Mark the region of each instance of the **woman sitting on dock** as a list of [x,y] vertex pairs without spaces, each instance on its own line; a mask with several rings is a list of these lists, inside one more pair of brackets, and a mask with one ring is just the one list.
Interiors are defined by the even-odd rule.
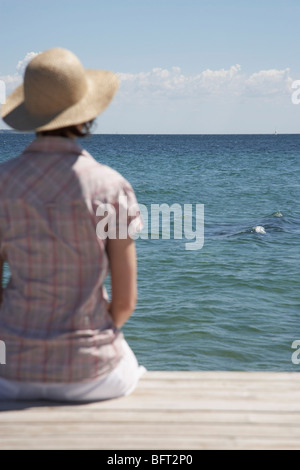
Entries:
[[[2,107],[2,117],[7,124],[18,131],[34,131],[37,137],[19,156],[0,164],[0,272],[2,277],[4,261],[9,265],[11,277],[3,293],[1,286],[0,337],[6,348],[6,364],[0,367],[0,399],[44,399],[82,401],[100,400],[117,397],[131,393],[145,369],[138,365],[137,359],[125,340],[121,328],[135,309],[137,293],[135,242],[132,238],[133,232],[141,229],[142,222],[138,211],[134,216],[119,218],[118,214],[137,204],[132,187],[118,172],[98,162],[76,142],[75,138],[87,136],[92,122],[108,106],[118,88],[119,80],[112,72],[100,70],[85,70],[76,56],[66,49],[54,48],[37,55],[27,66],[23,84],[10,95]],[[116,225],[111,231],[97,230],[99,221],[111,221],[103,209],[113,207]],[[110,270],[112,299],[110,303],[103,283]],[[117,236],[125,231],[126,237]]]

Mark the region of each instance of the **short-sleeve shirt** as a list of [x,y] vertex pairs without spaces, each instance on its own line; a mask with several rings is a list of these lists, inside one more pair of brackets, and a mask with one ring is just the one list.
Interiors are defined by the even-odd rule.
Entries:
[[[114,232],[116,227],[124,232],[124,227],[119,225],[120,201],[126,201],[128,208],[136,207],[137,203],[132,187],[126,179],[115,170],[98,162],[74,140],[61,137],[37,137],[21,155],[5,162],[0,165],[0,255],[9,266],[11,276],[3,294],[3,300],[0,310],[0,340],[6,343],[6,365],[0,366],[0,376],[11,380],[52,383],[71,383],[92,380],[107,374],[116,367],[122,356],[122,332],[115,327],[107,308],[107,294],[103,284],[109,270],[105,235],[100,221],[110,213],[106,227]],[[120,219],[133,232],[141,229],[142,221],[138,211],[129,217]],[[104,213],[104,209],[110,207],[115,210]]]

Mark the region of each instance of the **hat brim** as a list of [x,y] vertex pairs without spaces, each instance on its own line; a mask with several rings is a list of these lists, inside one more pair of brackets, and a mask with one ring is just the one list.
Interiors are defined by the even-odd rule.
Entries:
[[87,91],[82,99],[75,104],[67,108],[61,112],[49,115],[32,115],[26,108],[24,101],[24,89],[23,84],[16,88],[6,100],[6,103],[2,105],[1,113],[3,121],[14,129],[25,132],[34,131],[44,131],[57,129],[83,123],[88,122],[94,119],[105,110],[113,98],[119,86],[119,79],[116,74],[103,70],[86,70],[87,86]]

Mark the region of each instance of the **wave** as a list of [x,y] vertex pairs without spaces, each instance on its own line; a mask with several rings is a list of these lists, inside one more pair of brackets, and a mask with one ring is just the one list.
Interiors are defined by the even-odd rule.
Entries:
[[259,225],[260,226],[257,226],[253,227],[253,231],[257,233],[264,234],[266,234],[265,228],[264,227]]

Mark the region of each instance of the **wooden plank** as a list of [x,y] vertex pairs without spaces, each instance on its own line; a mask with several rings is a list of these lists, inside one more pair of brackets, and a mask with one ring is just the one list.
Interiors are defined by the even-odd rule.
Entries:
[[168,449],[177,450],[271,450],[299,450],[299,439],[293,439],[289,437],[273,438],[264,437],[259,439],[255,438],[228,438],[221,436],[195,436],[187,439],[183,438],[178,440],[168,436],[153,436],[146,441],[140,436],[123,436],[123,438],[117,440],[113,437],[100,439],[93,436],[82,436],[76,435],[58,439],[57,437],[49,436],[34,439],[26,437],[22,438],[3,438],[1,445],[1,450],[55,450],[112,450],[112,454],[114,450],[164,450]]
[[277,382],[290,383],[294,382],[299,383],[300,379],[299,376],[300,376],[299,372],[261,372],[263,371],[255,372],[237,372],[231,371],[227,372],[219,371],[149,371],[142,377],[142,382],[146,383],[147,381],[152,382],[156,380],[163,380],[164,382],[171,381],[197,381],[201,384],[206,382],[206,380],[215,382],[224,381],[225,383],[229,383],[233,381],[244,382],[248,383],[253,382],[265,383],[266,382]]
[[[200,396],[192,398],[185,395],[178,396],[168,401],[165,396],[164,398],[154,395],[149,397],[145,396],[136,401],[117,402],[113,405],[102,402],[103,409],[123,411],[134,409],[141,412],[162,411],[168,410],[181,412],[186,411],[193,412],[197,410],[209,410],[235,412],[235,411],[260,412],[273,412],[300,413],[299,397],[297,397],[298,402],[295,401],[295,396],[290,396],[285,399],[280,401],[280,397],[276,398],[269,402],[266,396],[262,401],[257,397],[250,397],[247,399],[243,399],[236,397],[232,399],[223,396],[219,397],[212,397]],[[5,411],[8,413],[16,413],[16,411]],[[73,409],[78,413],[76,404]],[[0,413],[0,422],[3,412]],[[99,409],[97,406],[94,410]],[[22,413],[21,409],[18,413]]]
[[[146,443],[150,436],[163,436],[168,434],[169,438],[183,439],[187,440],[195,436],[251,437],[259,439],[267,436],[268,438],[275,437],[277,438],[289,436],[292,438],[298,438],[300,444],[300,427],[280,424],[277,425],[273,424],[231,423],[173,423],[172,426],[162,420],[155,423],[145,423],[141,421],[137,423],[120,422],[118,423],[105,423],[105,428],[101,429],[98,423],[79,422],[75,423],[65,423],[61,422],[51,423],[47,422],[43,423],[26,423],[26,437],[39,438],[43,436],[52,436],[52,439],[57,439],[57,436],[74,436],[78,435],[91,436],[97,435],[99,440],[110,437],[117,439],[122,439],[124,434],[128,434],[131,436],[142,436]],[[24,427],[18,424],[6,423],[5,426],[0,426],[0,435],[20,437],[24,436]]]
[[300,413],[288,412],[256,412],[213,410],[167,410],[162,411],[152,410],[100,410],[96,411],[80,409],[75,411],[73,406],[68,408],[52,408],[49,412],[48,408],[27,410],[21,413],[16,412],[4,413],[0,414],[0,426],[9,423],[14,423],[20,425],[24,425],[28,423],[52,422],[77,423],[91,422],[96,423],[136,423],[140,422],[149,423],[154,423],[162,420],[166,423],[172,424],[175,423],[245,423],[286,424],[298,426],[300,422]]

